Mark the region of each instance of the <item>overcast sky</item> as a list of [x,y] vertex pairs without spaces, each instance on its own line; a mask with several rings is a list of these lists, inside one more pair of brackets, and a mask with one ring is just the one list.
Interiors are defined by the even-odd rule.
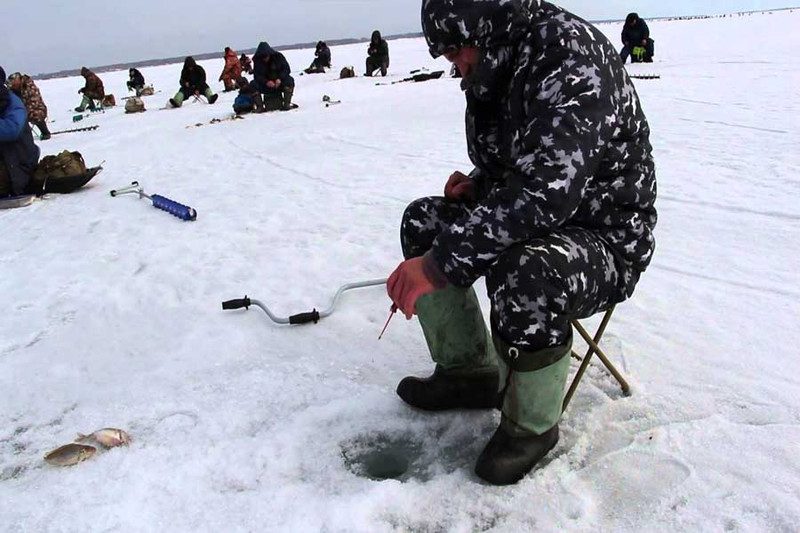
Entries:
[[[267,40],[274,45],[353,37],[368,37],[374,28],[390,34],[420,31],[419,14],[421,0],[136,0],[129,2],[116,2],[108,0],[1,0],[3,26],[0,36],[0,63],[8,72],[21,71],[33,74],[68,69],[208,52],[230,46],[236,49],[255,47],[260,40]],[[637,11],[644,17],[689,14],[719,13],[782,7],[800,4],[800,0],[563,0],[557,3],[581,16],[592,20],[621,18],[630,11]]]

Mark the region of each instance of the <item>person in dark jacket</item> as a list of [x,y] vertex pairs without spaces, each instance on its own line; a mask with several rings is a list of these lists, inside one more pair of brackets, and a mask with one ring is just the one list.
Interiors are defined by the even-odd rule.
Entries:
[[[600,30],[567,11],[543,1],[424,0],[422,12],[423,29],[433,57],[444,56],[459,67],[466,96],[466,126],[468,154],[475,167],[468,175],[455,171],[447,181],[443,197],[420,198],[407,207],[401,223],[401,244],[405,259],[391,275],[386,286],[393,304],[409,318],[417,314],[436,368],[429,378],[406,377],[396,391],[407,404],[426,410],[502,407],[501,423],[476,462],[476,475],[493,484],[512,484],[522,478],[556,445],[565,383],[569,371],[572,336],[571,321],[591,316],[629,298],[654,254],[656,179],[648,126],[636,92],[613,46]],[[485,276],[491,310],[491,335],[487,330],[472,284]]]
[[127,83],[128,90],[131,91],[131,90],[135,91],[136,96],[140,96],[141,92],[145,85],[145,78],[138,69],[134,68],[129,68],[129,80]]
[[282,110],[288,110],[292,108],[291,104],[295,85],[294,79],[291,75],[290,67],[283,54],[271,48],[269,44],[261,41],[253,57],[254,67],[254,79],[252,83],[255,89],[264,96],[264,106],[267,111]]
[[82,113],[87,107],[93,111],[96,107],[95,101],[102,102],[105,97],[104,86],[100,78],[87,67],[82,67],[81,74],[85,80],[85,86],[79,90],[78,93],[84,95],[81,104],[74,111]]
[[243,53],[239,58],[242,69],[245,73],[252,75],[253,71],[252,61],[250,59],[247,55]]
[[654,55],[654,41],[650,37],[650,31],[646,22],[636,13],[630,13],[626,18],[622,33],[623,50],[620,53],[623,63],[626,63],[629,56],[631,56],[636,48],[644,48],[645,52],[643,57],[632,56],[632,62],[652,62]]
[[28,117],[25,105],[21,99],[6,87],[6,73],[0,66],[0,166],[0,197],[24,195],[38,163],[40,153],[39,148],[35,145],[30,127],[28,123]]
[[309,67],[304,72],[307,74],[324,73],[326,68],[331,68],[331,53],[330,49],[326,43],[322,41],[319,41],[316,46],[315,54],[315,58]]
[[234,101],[233,108],[235,114],[239,115],[251,113],[251,112],[260,113],[264,111],[264,104],[261,94],[248,81],[245,77],[241,76],[237,81],[237,85],[239,89],[239,93]]
[[184,100],[192,96],[198,96],[202,95],[206,97],[209,104],[214,104],[219,96],[210,89],[206,81],[206,73],[204,69],[196,63],[193,57],[189,56],[185,60],[180,79],[181,88],[169,102],[172,107],[176,108],[181,107]]
[[387,41],[383,39],[379,31],[375,30],[372,35],[368,49],[368,56],[366,60],[366,76],[373,76],[376,70],[380,70],[382,76],[386,76],[390,62],[389,55],[389,49]]

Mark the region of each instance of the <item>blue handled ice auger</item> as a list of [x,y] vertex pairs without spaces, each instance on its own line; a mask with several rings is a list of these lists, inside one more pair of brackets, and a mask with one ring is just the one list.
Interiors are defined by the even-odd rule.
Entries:
[[162,196],[154,194],[152,195],[145,194],[143,187],[140,187],[138,182],[134,181],[130,186],[117,190],[112,190],[109,194],[113,197],[128,194],[135,194],[142,198],[146,198],[152,202],[153,207],[167,212],[176,217],[186,221],[195,221],[197,217],[197,213],[195,209],[184,205]]

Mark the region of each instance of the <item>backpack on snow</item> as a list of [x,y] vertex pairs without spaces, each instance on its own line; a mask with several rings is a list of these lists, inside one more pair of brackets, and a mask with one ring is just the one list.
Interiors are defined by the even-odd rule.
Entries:
[[113,94],[109,94],[104,96],[102,100],[102,107],[114,107],[116,106],[116,102],[115,98]]
[[125,104],[125,114],[144,112],[146,110],[145,105],[143,101],[140,97],[135,96],[128,99]]
[[42,158],[34,172],[31,182],[31,186],[38,192],[45,189],[47,182],[57,180],[68,178],[73,178],[87,175],[87,169],[82,155],[78,152],[72,152],[65,150],[57,155],[46,156]]
[[138,96],[151,96],[155,94],[155,93],[154,89],[152,85],[150,85],[142,88],[139,92]]
[[350,66],[351,67],[345,67],[341,70],[340,75],[340,79],[343,79],[352,78],[356,76],[354,67]]
[[254,107],[254,101],[253,97],[247,94],[242,94],[240,93],[235,99],[233,106],[234,112],[238,114],[244,112],[252,112]]

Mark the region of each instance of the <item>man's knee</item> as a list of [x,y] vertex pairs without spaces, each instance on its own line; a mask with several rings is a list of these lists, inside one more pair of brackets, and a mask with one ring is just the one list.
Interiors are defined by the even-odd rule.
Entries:
[[541,349],[562,344],[569,333],[568,321],[563,319],[569,307],[567,281],[546,251],[522,245],[511,248],[500,255],[486,276],[488,294],[491,302],[493,330],[506,342],[524,349]]
[[404,228],[410,221],[419,220],[427,216],[425,214],[430,212],[432,203],[432,199],[428,197],[424,197],[412,201],[405,209],[402,219]]
[[506,284],[512,287],[529,286],[558,286],[561,293],[566,283],[556,261],[545,247],[518,245],[508,249],[499,256],[487,274],[487,287],[492,287]]
[[431,238],[424,229],[430,226],[431,213],[435,210],[432,198],[425,197],[415,200],[408,205],[403,213],[401,225],[401,244],[404,256],[407,259],[424,254],[430,246],[435,235]]

